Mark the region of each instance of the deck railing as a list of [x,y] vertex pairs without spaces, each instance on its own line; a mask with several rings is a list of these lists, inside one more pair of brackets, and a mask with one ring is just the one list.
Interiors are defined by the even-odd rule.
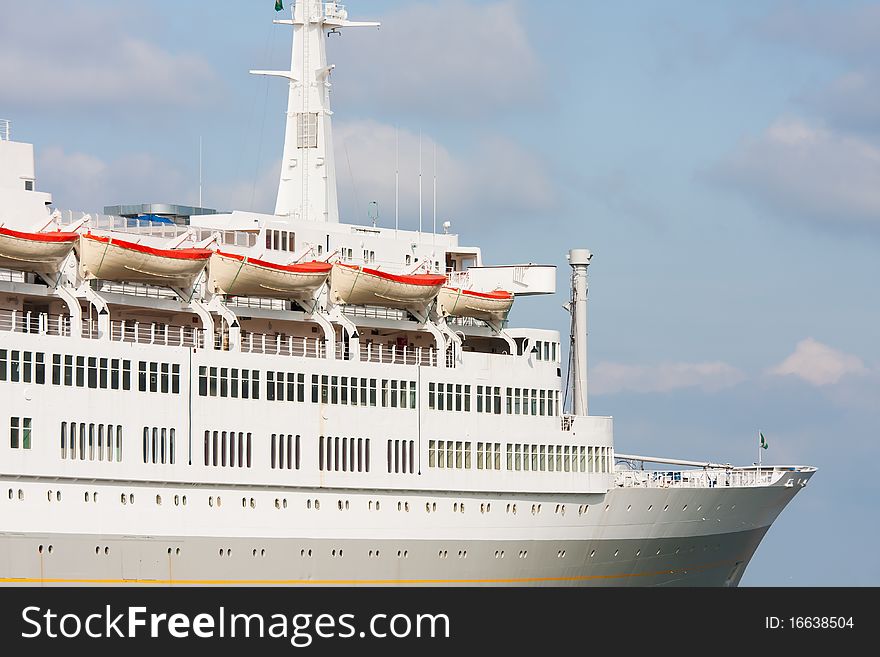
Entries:
[[433,366],[437,365],[437,356],[436,349],[432,347],[415,347],[407,345],[403,346],[367,343],[361,345],[361,361],[378,363]]
[[770,467],[764,469],[731,469],[710,468],[699,470],[656,471],[626,470],[617,472],[615,482],[618,487],[663,488],[684,488],[747,487],[766,486],[771,484],[783,474]]

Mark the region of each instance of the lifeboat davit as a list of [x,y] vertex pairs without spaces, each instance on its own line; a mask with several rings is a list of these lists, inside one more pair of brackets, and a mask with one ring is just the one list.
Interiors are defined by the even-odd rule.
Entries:
[[504,321],[513,304],[514,296],[511,292],[500,290],[488,292],[482,292],[460,288],[444,287],[440,291],[438,297],[438,305],[442,316],[450,316],[469,317],[487,321]]
[[326,282],[332,268],[330,263],[316,261],[284,265],[239,255],[217,251],[212,255],[209,268],[211,285],[215,292],[232,296],[248,296],[285,299],[296,298],[308,298],[322,285]]
[[71,232],[22,232],[0,227],[0,267],[19,271],[34,272],[57,272],[76,243],[79,235]]
[[437,274],[392,274],[373,269],[341,263],[334,263],[331,276],[331,300],[337,304],[372,305],[403,309],[424,306],[430,303],[437,295],[446,280],[446,276]]
[[200,248],[166,249],[152,247],[108,236],[85,233],[80,236],[79,251],[80,270],[82,277],[88,280],[96,279],[139,283],[164,286],[186,287],[191,285],[206,265],[213,251]]

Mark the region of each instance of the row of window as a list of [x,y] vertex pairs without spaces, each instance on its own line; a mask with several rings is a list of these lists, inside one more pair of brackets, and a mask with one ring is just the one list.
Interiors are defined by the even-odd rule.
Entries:
[[364,378],[339,376],[316,375],[311,376],[313,403],[336,404],[358,406],[378,406],[392,408],[413,409],[417,408],[417,395],[416,382],[403,380]]
[[116,462],[122,462],[123,452],[123,425],[87,423],[62,422],[60,428],[60,438],[61,458],[68,460],[82,460]]
[[611,472],[611,448],[602,446],[539,445],[533,444],[507,443],[507,470],[520,471],[602,473]]
[[209,466],[252,468],[252,436],[251,432],[219,431],[204,430],[204,465]]
[[415,465],[415,440],[388,439],[387,442],[387,471],[390,473],[414,474],[416,472]]
[[471,404],[471,385],[467,384],[459,384],[429,383],[428,404],[428,409],[455,411],[462,411],[469,412]]
[[532,351],[535,356],[536,360],[543,361],[549,361],[556,362],[558,358],[558,343],[546,341],[536,341]]
[[459,441],[429,440],[428,458],[429,467],[445,468],[452,469],[471,469],[471,451],[472,443],[469,441]]
[[370,472],[370,439],[339,437],[320,436],[318,441],[319,453],[319,471]]
[[4,381],[41,384],[45,383],[45,354],[40,352],[0,349],[0,381]]
[[259,392],[260,374],[258,370],[254,370],[234,368],[200,366],[198,388],[200,396],[222,397],[249,399],[259,399]]
[[295,436],[289,434],[273,434],[271,436],[270,461],[272,469],[300,469],[301,459],[300,434]]
[[[506,447],[506,470],[518,471],[606,473],[611,471],[611,448],[594,446],[547,445],[508,443]],[[428,464],[430,468],[461,469],[470,469],[472,465],[472,443],[468,441],[430,440],[428,447]],[[477,469],[488,469],[501,470],[501,443],[479,443],[477,445]]]
[[143,427],[143,462],[146,464],[150,463],[155,464],[174,464],[176,451],[175,440],[175,428]]
[[508,388],[506,390],[506,411],[508,415],[518,415],[555,416],[559,415],[559,390],[554,390],[519,388]]

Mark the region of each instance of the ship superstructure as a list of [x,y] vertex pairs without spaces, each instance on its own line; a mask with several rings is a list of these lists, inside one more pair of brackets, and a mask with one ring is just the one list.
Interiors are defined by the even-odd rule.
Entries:
[[[611,418],[587,415],[587,271],[592,255],[584,249],[569,250],[571,334],[508,326],[507,315],[518,299],[557,292],[555,265],[486,265],[479,247],[461,245],[458,236],[358,225],[338,220],[325,33],[356,25],[341,4],[299,0],[286,21],[295,30],[290,71],[254,71],[285,78],[291,86],[276,213],[235,212],[193,216],[188,224],[55,210],[50,195],[37,191],[31,145],[12,141],[8,122],[0,126],[0,482],[0,583],[239,583],[736,584],[769,525],[815,470],[805,466],[745,467],[626,456],[625,462],[660,461],[693,469],[631,470],[614,451]],[[563,353],[571,351],[572,413],[566,412]]]

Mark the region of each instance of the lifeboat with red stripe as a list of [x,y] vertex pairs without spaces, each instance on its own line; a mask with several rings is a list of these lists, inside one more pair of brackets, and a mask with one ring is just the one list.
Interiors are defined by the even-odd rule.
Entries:
[[500,290],[488,292],[482,292],[460,288],[444,287],[439,291],[438,300],[439,309],[442,316],[450,316],[469,317],[487,321],[504,321],[512,307],[514,296],[511,292]]
[[314,292],[326,282],[332,268],[330,263],[316,261],[284,265],[236,254],[217,251],[212,255],[209,268],[210,282],[212,288],[215,292],[231,296],[248,296],[283,299],[311,297]]
[[446,276],[438,274],[393,274],[369,268],[342,263],[334,263],[331,276],[331,300],[337,304],[370,305],[404,309],[428,305],[436,297],[446,280]]
[[57,272],[76,243],[79,237],[77,233],[65,232],[22,232],[0,227],[0,267],[19,271],[34,272]]
[[162,249],[105,235],[86,233],[81,236],[78,248],[81,274],[85,280],[98,279],[112,281],[132,282],[163,286],[187,287],[191,285],[206,265],[212,253],[210,249],[196,248]]

